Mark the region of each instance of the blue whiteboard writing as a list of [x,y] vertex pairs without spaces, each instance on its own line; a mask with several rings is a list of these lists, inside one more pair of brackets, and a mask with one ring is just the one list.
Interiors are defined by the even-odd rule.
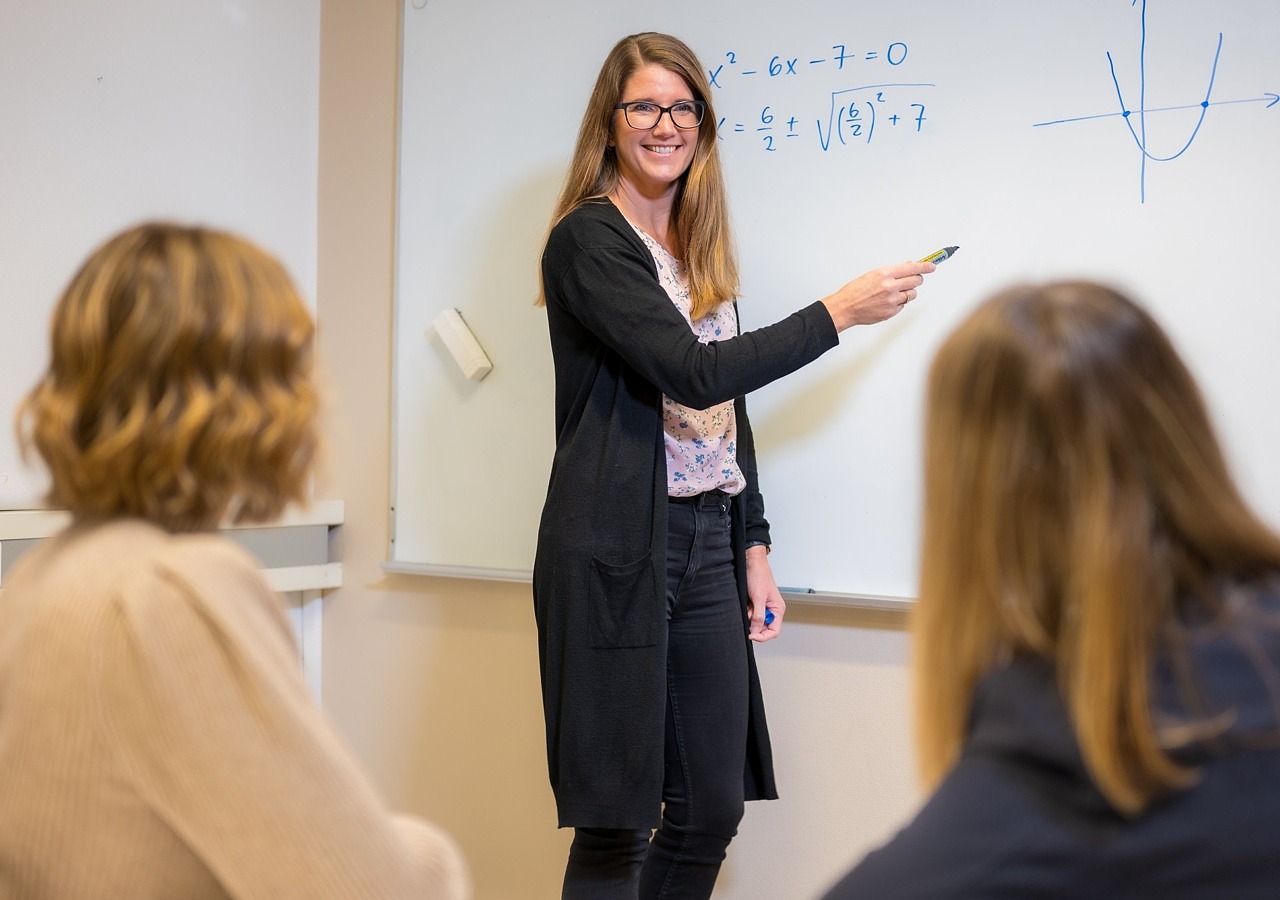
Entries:
[[[907,0],[871,5],[824,0],[625,3],[569,0],[546,4],[408,0],[404,10],[395,360],[393,562],[503,578],[529,570],[552,448],[551,369],[544,314],[532,306],[541,245],[595,73],[616,38],[638,30],[669,30],[694,46],[710,76],[743,273],[742,315],[746,329],[771,323],[871,267],[961,245],[904,314],[884,324],[847,332],[838,351],[750,397],[779,583],[826,593],[911,597],[916,589],[923,386],[932,351],[978,300],[1015,279],[1098,278],[1133,293],[1165,323],[1204,387],[1241,483],[1265,517],[1280,524],[1280,421],[1270,400],[1280,389],[1280,271],[1273,265],[1280,178],[1274,159],[1280,144],[1280,6],[1265,0],[1063,0],[1059,2]],[[430,320],[444,307],[458,307],[494,363],[483,382],[464,380],[429,332]]]

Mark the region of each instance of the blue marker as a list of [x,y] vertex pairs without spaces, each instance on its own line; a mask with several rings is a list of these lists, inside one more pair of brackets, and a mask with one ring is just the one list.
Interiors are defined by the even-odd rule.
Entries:
[[918,261],[937,264],[948,259],[959,249],[957,244],[956,246],[947,246],[925,257]]
[[771,609],[766,608],[764,619],[765,626],[769,625],[773,622],[775,617]]

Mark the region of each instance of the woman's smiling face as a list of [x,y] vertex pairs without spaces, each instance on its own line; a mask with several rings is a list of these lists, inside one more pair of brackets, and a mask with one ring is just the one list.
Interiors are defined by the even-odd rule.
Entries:
[[[675,127],[669,113],[663,113],[656,124],[648,129],[632,129],[622,111],[617,110],[613,121],[612,136],[621,179],[631,188],[645,196],[653,198],[671,191],[692,162],[700,128],[683,129]],[[620,103],[648,101],[664,108],[694,98],[694,93],[683,77],[659,65],[650,63],[636,70],[627,80]]]

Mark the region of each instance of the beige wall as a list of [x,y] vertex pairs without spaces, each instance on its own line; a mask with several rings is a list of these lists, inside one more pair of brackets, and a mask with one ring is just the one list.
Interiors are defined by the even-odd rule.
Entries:
[[[393,0],[322,0],[320,115],[318,316],[321,324],[320,349],[329,389],[328,460],[316,493],[347,502],[340,551],[347,583],[324,600],[322,659],[324,704],[392,805],[439,821],[460,840],[472,866],[479,900],[556,897],[569,835],[558,831],[544,766],[534,627],[528,586],[381,574],[388,529],[393,234],[398,3]],[[810,896],[902,821],[915,803],[907,725],[906,642],[899,615],[814,606],[792,606],[785,636],[759,651],[784,800],[750,806],[715,896],[745,900]],[[466,139],[443,129],[442,140]]]

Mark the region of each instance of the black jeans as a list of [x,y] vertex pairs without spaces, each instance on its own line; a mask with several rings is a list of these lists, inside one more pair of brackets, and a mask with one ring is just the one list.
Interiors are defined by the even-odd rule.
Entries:
[[709,898],[728,846],[742,817],[748,709],[747,646],[730,542],[729,497],[712,491],[691,502],[669,502],[667,572],[668,642],[664,802],[662,822],[651,838],[648,830],[576,828],[561,896],[567,900],[630,898]]

